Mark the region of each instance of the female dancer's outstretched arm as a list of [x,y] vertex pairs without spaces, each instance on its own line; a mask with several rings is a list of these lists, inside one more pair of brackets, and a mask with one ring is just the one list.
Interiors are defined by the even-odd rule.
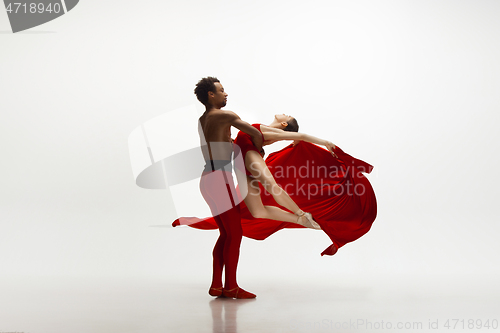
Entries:
[[270,144],[278,141],[287,140],[297,140],[304,141],[324,146],[336,157],[334,150],[336,146],[330,141],[321,139],[304,133],[294,132],[285,131],[280,129],[275,128],[261,125],[261,130],[264,136],[265,144]]

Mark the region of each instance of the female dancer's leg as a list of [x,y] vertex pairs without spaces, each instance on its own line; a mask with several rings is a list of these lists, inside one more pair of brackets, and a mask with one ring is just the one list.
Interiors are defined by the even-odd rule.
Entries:
[[[287,222],[298,223],[296,216],[303,212],[298,206],[282,188],[278,185],[270,172],[261,155],[255,151],[248,151],[245,157],[245,166],[255,178],[247,177],[247,187],[248,193],[244,200],[252,216],[256,218],[263,218]],[[282,206],[297,214],[297,215],[287,212],[277,207],[271,206],[264,206],[261,200],[259,187],[257,181],[261,183],[266,191],[271,194],[277,203]]]

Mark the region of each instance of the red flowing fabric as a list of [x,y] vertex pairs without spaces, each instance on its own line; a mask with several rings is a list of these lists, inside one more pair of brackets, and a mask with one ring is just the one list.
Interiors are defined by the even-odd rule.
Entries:
[[[359,238],[369,231],[377,213],[377,207],[375,194],[368,180],[362,173],[370,173],[374,167],[345,153],[337,146],[335,152],[338,158],[333,157],[329,151],[307,142],[300,142],[297,146],[290,145],[279,151],[269,155],[266,162],[277,183],[284,189],[303,211],[310,212],[323,230],[329,237],[333,244],[324,250],[321,255],[334,255],[340,247]],[[241,201],[241,220],[243,232],[243,236],[258,240],[263,240],[279,230],[286,228],[304,228],[303,226],[293,223],[264,219],[253,218],[245,204]],[[217,229],[217,225],[213,217],[201,219],[194,217],[181,217],[173,222],[172,226],[185,225],[199,229]],[[278,205],[272,196],[261,187],[261,196],[263,204],[284,208]]]

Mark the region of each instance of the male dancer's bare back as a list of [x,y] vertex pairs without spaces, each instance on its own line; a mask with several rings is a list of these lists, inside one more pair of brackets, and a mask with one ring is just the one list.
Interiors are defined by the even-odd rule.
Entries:
[[[236,113],[220,109],[226,105],[227,95],[219,81],[215,78],[208,77],[199,81],[195,90],[197,96],[207,109],[199,119],[199,132],[202,151],[206,164],[200,182],[200,189],[203,196],[210,208],[221,233],[213,250],[213,275],[209,295],[236,298],[255,298],[255,295],[239,288],[236,279],[236,273],[239,256],[239,251],[242,235],[241,218],[239,206],[232,198],[235,191],[231,171],[227,166],[231,167],[231,156],[233,149],[230,131],[231,125],[250,135],[255,146],[260,150],[263,144],[261,133],[247,122],[242,121]],[[225,271],[225,279],[223,288],[222,277],[223,268]]]

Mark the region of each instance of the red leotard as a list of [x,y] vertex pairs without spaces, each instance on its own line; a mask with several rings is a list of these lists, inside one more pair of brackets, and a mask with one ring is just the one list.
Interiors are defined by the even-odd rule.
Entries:
[[[252,141],[251,136],[244,132],[240,131],[239,131],[235,140],[234,139],[234,144],[238,146],[241,150],[242,158],[243,156],[243,161],[245,161],[246,153],[251,150],[258,152],[260,155],[260,153],[255,146]],[[260,128],[261,124],[252,124],[253,128],[254,127],[261,132],[262,138],[263,142],[264,141],[264,137]],[[246,175],[251,176],[253,175],[245,168],[246,174]]]

